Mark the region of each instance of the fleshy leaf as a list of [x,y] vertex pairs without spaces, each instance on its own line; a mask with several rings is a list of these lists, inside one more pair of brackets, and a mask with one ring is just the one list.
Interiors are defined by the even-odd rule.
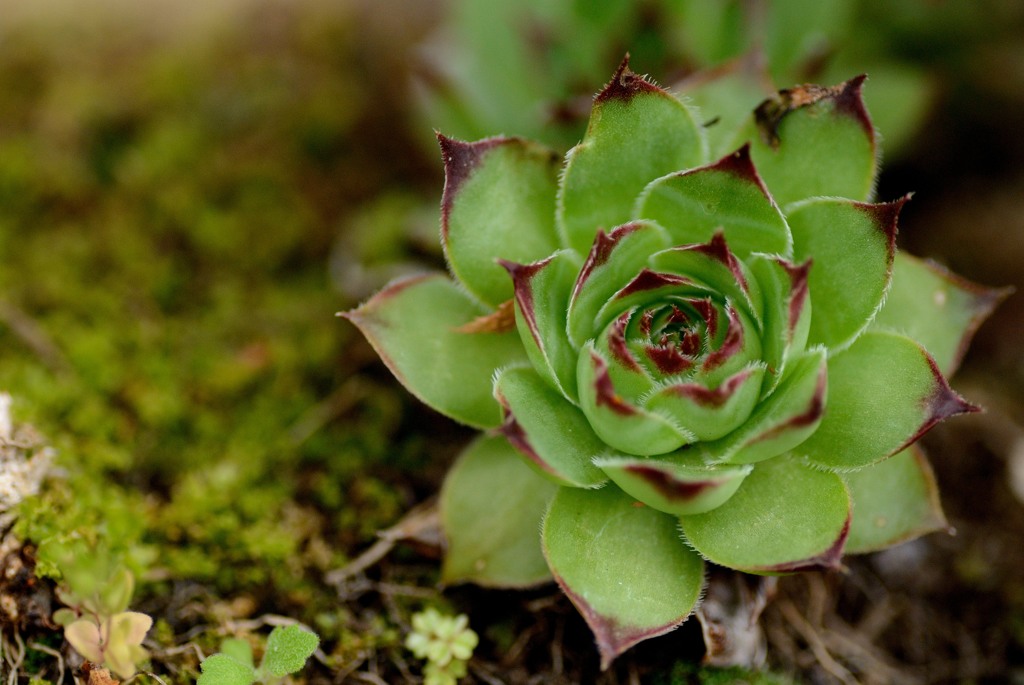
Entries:
[[752,163],[748,144],[710,166],[671,174],[653,181],[646,187],[637,204],[636,218],[656,221],[668,231],[674,245],[708,242],[717,230],[722,230],[733,252],[743,258],[754,252],[791,254],[792,242],[787,224]]
[[596,96],[587,132],[582,142],[570,151],[559,195],[557,223],[564,244],[583,254],[589,249],[598,230],[607,230],[630,220],[637,196],[651,180],[672,172],[701,165],[706,160],[706,147],[701,130],[689,109],[670,94],[629,70],[625,59],[609,84]]
[[665,386],[649,397],[643,404],[645,409],[672,418],[674,424],[693,434],[699,440],[714,440],[722,437],[741,425],[750,415],[758,401],[765,371],[763,365],[752,365],[737,372],[712,390],[699,383],[679,383]]
[[827,389],[827,363],[825,349],[817,348],[792,358],[782,379],[769,396],[762,400],[746,423],[735,431],[718,441],[703,443],[700,448],[710,462],[722,461],[737,464],[755,463],[776,456],[796,447],[816,430],[824,414]]
[[442,241],[451,271],[469,291],[490,305],[496,306],[512,297],[512,284],[496,259],[527,263],[538,260],[554,252],[558,245],[554,221],[557,180],[562,161],[555,153],[535,143],[516,138],[492,138],[473,143],[462,142],[438,135],[445,164],[446,180],[442,201]]
[[842,474],[850,492],[853,503],[853,518],[846,551],[850,553],[862,553],[880,550],[931,532],[949,529],[941,507],[935,478],[923,450],[916,444],[883,461],[853,472]]
[[535,369],[555,388],[571,401],[576,401],[576,351],[569,342],[566,331],[566,314],[571,293],[580,265],[579,255],[570,250],[562,250],[541,261],[526,266],[503,261],[502,266],[507,270],[514,284],[517,327],[527,355]]
[[910,338],[890,332],[867,331],[848,348],[830,358],[828,364],[828,408],[819,428],[795,450],[820,467],[840,471],[854,470],[879,461],[905,448],[941,420],[950,416],[978,410],[952,390],[926,351]]
[[776,256],[757,254],[746,261],[762,291],[765,309],[763,317],[762,358],[766,362],[769,381],[766,385],[765,395],[776,386],[785,372],[787,360],[792,355],[801,353],[806,347],[811,321],[811,300],[808,286],[811,262],[807,261],[798,266]]
[[580,407],[597,435],[612,447],[629,454],[646,456],[670,452],[694,441],[696,437],[676,424],[669,418],[658,413],[639,408],[619,395],[613,385],[608,373],[608,362],[596,351],[592,342],[588,342],[581,352],[577,369],[580,400]]
[[603,669],[607,668],[616,657],[635,644],[670,631],[684,621],[693,610],[703,585],[703,561],[681,542],[674,517],[641,505],[613,485],[595,491],[563,487],[555,497],[542,526],[544,552],[556,580],[583,616],[595,635]]
[[98,664],[102,663],[103,659],[102,639],[99,628],[94,621],[86,619],[78,619],[65,627],[64,632],[65,638],[78,653],[87,660]]
[[883,301],[891,279],[898,215],[909,196],[892,203],[868,204],[833,198],[817,198],[796,204],[786,211],[793,232],[795,257],[799,261],[813,259],[813,266],[809,275],[810,294],[817,304],[810,325],[809,344],[823,344],[830,349],[841,348],[854,339],[870,322]]
[[477,427],[497,427],[501,421],[500,409],[492,394],[492,377],[497,368],[527,361],[519,336],[515,331],[467,333],[458,330],[462,325],[488,313],[443,275],[425,275],[395,281],[357,309],[342,314],[360,329],[389,368],[408,390],[432,408],[458,421]]
[[442,577],[445,583],[471,582],[490,587],[529,587],[548,581],[551,576],[542,554],[538,532],[544,512],[558,487],[532,470],[504,437],[479,437],[460,456],[449,472],[441,491],[440,510],[448,547],[442,570]]
[[595,434],[583,413],[554,390],[531,368],[509,368],[500,373],[495,380],[494,390],[507,415],[501,430],[508,439],[539,471],[559,484],[578,487],[593,487],[608,480],[592,462],[593,458],[608,451],[607,445]]
[[674,515],[703,513],[721,505],[733,495],[753,466],[709,466],[682,462],[678,455],[668,455],[664,457],[639,458],[610,456],[597,459],[594,463],[604,471],[623,491],[657,510]]
[[875,329],[888,329],[902,333],[922,344],[935,359],[940,370],[948,377],[955,372],[976,330],[1000,302],[1013,291],[1008,288],[989,288],[978,285],[954,274],[932,262],[921,260],[900,251],[895,258],[892,285],[884,306],[878,313],[872,325]]
[[683,275],[706,286],[712,292],[743,307],[750,318],[759,323],[762,321],[763,307],[760,290],[756,282],[749,275],[745,266],[731,251],[723,234],[717,231],[708,243],[674,247],[651,255],[650,266],[657,271]]
[[861,76],[833,87],[805,85],[782,91],[761,104],[755,112],[755,123],[750,135],[752,160],[776,201],[785,210],[788,203],[816,196],[838,196],[866,202],[873,191],[877,162],[874,130],[861,96],[861,87],[866,77]]
[[679,520],[686,538],[695,549],[712,562],[744,572],[761,574],[784,573],[820,568],[838,568],[850,521],[850,500],[845,485],[838,475],[814,469],[793,458],[779,457],[758,465],[731,498],[721,506],[703,514],[683,516]]
[[570,339],[577,348],[589,339],[593,339],[604,326],[598,320],[598,314],[615,293],[646,266],[650,256],[657,251],[666,249],[670,244],[667,233],[657,224],[644,221],[636,221],[618,226],[609,233],[599,231],[574,286],[568,313],[568,331]]

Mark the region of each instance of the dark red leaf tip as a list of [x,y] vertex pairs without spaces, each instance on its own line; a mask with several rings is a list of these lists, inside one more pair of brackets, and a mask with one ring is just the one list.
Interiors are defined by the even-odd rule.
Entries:
[[903,207],[912,197],[913,193],[909,193],[894,201],[883,203],[867,203],[855,202],[854,205],[870,217],[877,228],[886,236],[890,253],[894,253],[896,237],[898,232],[898,217]]
[[616,392],[605,362],[598,354],[591,352],[591,360],[595,373],[594,386],[596,406],[607,406],[614,413],[623,416],[631,416],[637,414],[637,409],[627,402]]
[[644,93],[667,93],[644,77],[633,72],[629,67],[629,57],[627,53],[610,81],[595,97],[595,104],[613,100],[627,102],[637,95]]
[[843,527],[835,541],[824,551],[810,558],[751,570],[762,572],[785,574],[819,570],[834,571],[842,568],[841,562],[846,542],[849,536],[852,519],[852,512],[850,512]]
[[667,500],[675,502],[687,502],[691,501],[707,490],[719,485],[720,481],[710,478],[699,481],[686,481],[678,479],[664,469],[647,464],[638,463],[625,466],[624,470],[643,480]]
[[442,238],[447,239],[448,221],[457,193],[480,163],[487,152],[514,139],[502,137],[494,137],[475,142],[466,142],[447,137],[437,131],[436,135],[441,150],[445,173],[445,183],[441,201],[442,217]]
[[828,87],[812,84],[806,84],[783,90],[762,102],[755,110],[755,120],[764,143],[775,149],[780,145],[779,128],[786,116],[795,111],[825,101],[831,101],[837,114],[852,117],[862,128],[874,147],[875,143],[874,127],[863,101],[861,90],[867,75],[861,75],[835,86]]

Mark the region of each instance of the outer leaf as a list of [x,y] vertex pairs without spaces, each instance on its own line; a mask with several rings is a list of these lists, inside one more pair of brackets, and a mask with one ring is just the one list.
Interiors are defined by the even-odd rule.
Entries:
[[829,387],[827,412],[819,427],[797,450],[815,464],[824,468],[842,471],[858,469],[876,462],[905,448],[939,421],[950,416],[978,410],[952,390],[925,350],[909,338],[889,332],[869,331],[860,336],[850,347],[829,359],[828,368]]
[[611,447],[629,454],[646,456],[670,452],[697,439],[690,432],[677,425],[669,418],[658,413],[640,408],[622,398],[613,386],[608,373],[608,363],[594,348],[593,342],[589,342],[581,352],[577,372],[581,408],[597,435]]
[[214,654],[203,660],[200,665],[202,672],[196,685],[251,685],[256,679],[255,668],[242,663],[231,657],[224,654]]
[[527,265],[502,262],[514,284],[515,295],[516,325],[526,352],[533,366],[543,378],[569,400],[575,401],[577,396],[575,371],[577,352],[570,343],[566,330],[566,318],[573,284],[579,271],[580,261],[578,255],[570,250],[562,250],[541,261]]
[[544,552],[557,581],[583,616],[594,633],[604,669],[620,654],[640,641],[666,633],[684,621],[694,608],[703,585],[703,564],[699,557],[683,545],[671,516],[637,504],[635,500],[612,486],[597,491],[563,488],[557,494],[544,521],[543,532]]
[[831,349],[842,347],[854,339],[869,323],[881,305],[890,283],[894,255],[898,215],[909,196],[895,202],[882,204],[867,204],[839,199],[817,198],[797,204],[788,209],[787,215],[793,232],[795,257],[799,261],[814,260],[809,277],[810,294],[817,304],[810,325],[809,344],[823,344]]
[[541,552],[538,530],[545,510],[557,487],[527,466],[512,446],[502,437],[481,437],[472,443],[461,455],[448,474],[441,492],[440,511],[448,545],[441,576],[446,583],[472,582],[488,587],[527,587],[549,581],[550,574]]
[[589,339],[593,339],[603,326],[598,320],[598,314],[613,295],[640,272],[647,264],[649,258],[653,253],[668,248],[670,243],[667,233],[655,223],[644,221],[636,221],[619,226],[607,234],[603,231],[598,233],[575,283],[568,311],[568,331],[570,339],[578,349]]
[[655,220],[669,232],[674,245],[701,243],[709,241],[717,230],[722,230],[733,252],[742,258],[754,251],[787,255],[791,253],[792,241],[787,224],[752,163],[748,144],[711,165],[662,177],[649,184],[639,199],[634,214],[636,218]]
[[805,85],[782,91],[759,106],[755,113],[756,130],[750,132],[753,161],[776,201],[784,208],[791,202],[815,196],[836,196],[865,201],[871,196],[877,166],[874,130],[861,96],[861,87],[866,77],[861,76],[831,88]]
[[501,430],[511,443],[543,474],[562,485],[581,487],[593,487],[608,480],[592,462],[593,458],[608,452],[608,447],[594,432],[583,413],[555,391],[531,368],[511,368],[500,373],[495,380],[495,394],[505,410],[506,418]]
[[836,475],[813,469],[792,458],[779,457],[758,465],[736,492],[725,504],[704,514],[680,517],[681,527],[688,541],[706,558],[720,565],[750,573],[785,573],[818,568],[837,568],[849,529],[850,499],[842,480]]
[[527,263],[538,260],[552,253],[558,247],[554,221],[555,201],[558,175],[561,165],[559,156],[542,146],[518,138],[493,138],[473,143],[464,143],[438,135],[445,164],[446,180],[442,203],[442,241],[451,271],[467,289],[486,303],[496,306],[512,297],[512,284],[496,259]]
[[588,129],[583,141],[570,152],[560,192],[557,218],[559,230],[564,244],[582,253],[588,250],[598,230],[611,228],[630,220],[636,197],[651,180],[672,172],[704,164],[706,153],[702,133],[690,110],[674,97],[628,69],[628,60],[624,60],[612,80],[595,98]]
[[303,668],[307,660],[313,653],[319,644],[319,637],[314,633],[294,625],[284,627],[280,626],[274,628],[268,638],[266,649],[259,669],[279,678],[297,672]]
[[341,314],[360,328],[385,363],[406,388],[429,406],[458,421],[477,427],[497,427],[501,420],[499,407],[492,395],[491,380],[496,368],[527,361],[517,332],[460,332],[459,328],[487,313],[447,278],[441,275],[426,275],[395,281],[357,309]]
[[704,513],[721,505],[733,495],[753,467],[749,466],[709,466],[682,462],[678,456],[669,455],[665,458],[605,457],[595,460],[595,464],[607,473],[622,490],[649,506],[666,513],[677,515]]
[[938,489],[930,466],[920,446],[912,446],[877,464],[843,475],[853,501],[853,518],[846,551],[850,553],[862,553],[880,550],[934,531],[949,529],[939,501]]
[[227,638],[221,642],[220,648],[220,652],[235,659],[241,663],[249,665],[255,668],[253,656],[252,647],[248,640],[237,638]]
[[872,327],[900,332],[921,343],[935,359],[938,366],[944,375],[951,376],[957,368],[976,330],[998,304],[1013,291],[1009,288],[996,289],[980,286],[956,275],[932,262],[924,261],[901,252],[896,255],[892,284],[884,306],[875,318]]

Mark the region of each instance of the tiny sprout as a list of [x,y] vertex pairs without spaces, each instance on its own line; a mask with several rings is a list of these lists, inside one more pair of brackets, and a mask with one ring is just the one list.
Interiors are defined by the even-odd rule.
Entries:
[[413,631],[406,638],[405,645],[417,658],[424,659],[428,662],[424,667],[425,685],[455,685],[458,679],[466,674],[466,664],[478,643],[478,636],[468,625],[468,617],[463,614],[454,617],[444,615],[433,608],[429,608],[412,616]]

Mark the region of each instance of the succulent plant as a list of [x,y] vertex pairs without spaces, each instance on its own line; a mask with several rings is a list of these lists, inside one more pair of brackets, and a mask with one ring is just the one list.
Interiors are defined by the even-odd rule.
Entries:
[[725,157],[709,159],[708,126],[718,112],[696,112],[623,64],[595,99],[586,136],[565,158],[525,139],[499,137],[468,143],[439,136],[446,171],[441,237],[451,275],[428,274],[397,281],[345,316],[359,327],[402,383],[424,402],[459,422],[489,430],[463,452],[444,484],[440,509],[449,547],[442,571],[445,581],[520,588],[555,579],[595,633],[603,668],[630,646],[680,625],[701,597],[706,562],[757,575],[839,567],[842,553],[877,550],[946,526],[932,473],[915,440],[942,418],[977,410],[947,384],[975,328],[1004,293],[974,285],[895,250],[898,214],[908,198],[872,204],[878,157],[874,128],[861,98],[862,76],[833,87],[799,86],[767,100],[729,130],[714,130],[715,148],[732,141]]

